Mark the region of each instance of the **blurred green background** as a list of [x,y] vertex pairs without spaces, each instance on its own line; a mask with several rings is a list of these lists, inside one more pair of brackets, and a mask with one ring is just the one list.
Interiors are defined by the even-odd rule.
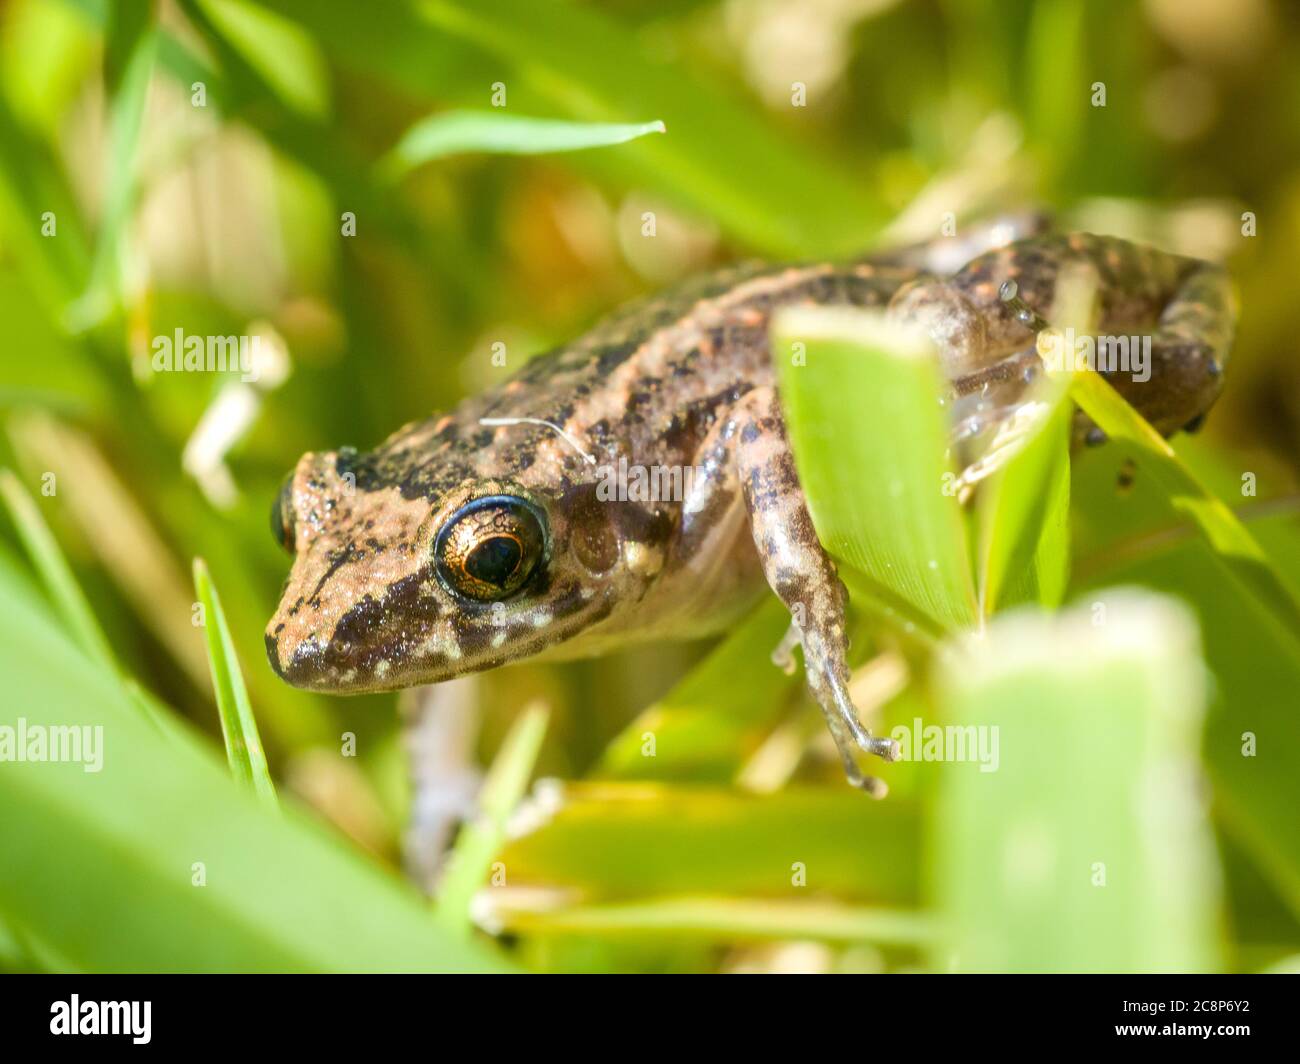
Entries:
[[[879,805],[848,791],[807,697],[766,663],[784,624],[768,607],[720,646],[653,647],[568,666],[518,665],[442,695],[438,710],[461,725],[446,773],[468,792],[525,705],[550,710],[534,767],[527,736],[506,749],[495,795],[505,803],[530,774],[569,781],[534,795],[528,830],[505,845],[488,826],[458,901],[498,876],[506,885],[476,911],[479,926],[504,933],[494,949],[444,899],[425,952],[422,901],[402,896],[400,917],[357,913],[403,891],[393,885],[410,804],[396,696],[334,699],[291,690],[270,673],[261,637],[289,563],[267,529],[280,481],[304,451],[371,445],[576,335],[622,300],[740,257],[817,258],[938,236],[948,216],[959,223],[1026,206],[1047,207],[1062,226],[1116,234],[1228,263],[1244,308],[1225,391],[1203,434],[1178,439],[1179,455],[1258,536],[1284,583],[1300,575],[1294,482],[1300,453],[1300,9],[1270,0],[6,0],[0,4],[0,464],[16,470],[106,635],[114,666],[89,669],[24,554],[17,525],[3,525],[5,595],[15,604],[0,651],[9,688],[3,718],[106,721],[110,735],[136,736],[100,781],[66,766],[1,766],[0,966],[22,969],[468,967],[501,959],[539,970],[906,970],[920,967],[1252,970],[1289,965],[1300,951],[1300,649],[1213,563],[1210,550],[1140,472],[1132,488],[1116,489],[1122,443],[1080,456],[1072,468],[1072,557],[1068,597],[1087,606],[1116,584],[1141,585],[1183,599],[1201,627],[1183,639],[1183,616],[1148,607],[1174,635],[1134,667],[1145,679],[1106,690],[1106,672],[1045,678],[1029,718],[997,696],[999,677],[954,686],[929,649],[868,621],[855,684],[888,726],[930,716],[933,701],[1027,735],[1063,690],[1096,690],[1059,714],[1074,729],[1030,737],[1039,773],[998,775],[997,793],[967,794],[986,777],[925,763],[884,768],[892,795]],[[225,782],[204,631],[192,623],[194,557],[205,558],[218,592],[294,842]],[[613,124],[663,120],[667,134],[571,153],[473,151],[430,159],[401,173],[382,166],[404,132],[447,109]],[[157,373],[150,366],[153,338],[256,334],[276,355],[272,373]],[[1193,673],[1209,717],[1141,699],[1147,678]],[[141,727],[114,669],[188,724],[181,739]],[[1150,756],[1128,767],[1095,731],[1152,725]],[[1170,763],[1194,782],[1144,818]],[[191,864],[203,861],[215,884],[195,898]],[[1042,821],[1015,826],[1016,810],[1041,803]]]

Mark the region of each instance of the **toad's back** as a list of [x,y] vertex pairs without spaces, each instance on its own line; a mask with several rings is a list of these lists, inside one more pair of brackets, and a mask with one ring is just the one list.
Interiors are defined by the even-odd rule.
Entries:
[[[571,344],[535,358],[510,380],[461,404],[453,413],[405,426],[373,452],[354,460],[358,486],[397,484],[407,496],[435,497],[466,477],[518,477],[523,484],[542,488],[581,471],[583,450],[602,463],[624,459],[641,466],[690,464],[699,446],[720,415],[745,392],[773,381],[767,336],[768,319],[775,308],[794,304],[884,307],[902,284],[918,276],[912,268],[861,264],[846,266],[829,264],[787,267],[753,264],[727,269],[626,307]],[[483,426],[484,419],[533,419],[522,424]],[[540,421],[559,427],[580,448]]]

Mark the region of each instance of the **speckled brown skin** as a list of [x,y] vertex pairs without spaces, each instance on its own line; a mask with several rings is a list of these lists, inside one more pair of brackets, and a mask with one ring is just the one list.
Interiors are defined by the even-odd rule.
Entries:
[[[957,393],[985,392],[985,405],[994,409],[1014,400],[1039,367],[1033,335],[1000,298],[1001,285],[1014,280],[1021,299],[1041,316],[1050,314],[1059,275],[1066,264],[1088,264],[1096,275],[1098,335],[1150,335],[1152,363],[1149,381],[1135,381],[1128,373],[1106,373],[1108,380],[1164,436],[1196,424],[1214,402],[1221,390],[1223,365],[1232,343],[1236,311],[1230,282],[1221,267],[1113,238],[1080,233],[1025,239],[978,256],[952,277],[936,282],[924,277],[900,290],[890,308],[895,315],[925,323],[937,343]],[[1092,426],[1081,415],[1077,423],[1079,434],[1086,437]]]
[[[1014,278],[1027,305],[1046,315],[1064,262],[1091,262],[1099,279],[1100,333],[1154,331],[1153,377],[1145,385],[1115,383],[1166,434],[1201,417],[1216,397],[1234,320],[1226,280],[1217,268],[1107,238],[1075,235],[1029,238],[978,255],[952,277],[935,276],[925,249],[854,263],[777,267],[749,264],[723,271],[622,310],[572,344],[531,361],[512,379],[442,416],[404,426],[372,452],[343,451],[304,455],[286,488],[294,564],[266,637],[271,664],[290,684],[346,694],[432,683],[524,658],[585,656],[638,639],[698,636],[723,629],[752,605],[766,583],[791,610],[812,692],[822,706],[853,781],[877,794],[883,789],[856,770],[854,747],[890,758],[894,749],[861,726],[847,693],[845,591],[813,530],[784,430],[767,343],[768,318],[777,306],[842,305],[881,309],[928,326],[957,395],[973,397],[973,409],[1000,409],[1034,372],[1033,335],[997,297],[1001,283]],[[521,498],[546,516],[546,549],[522,587],[500,602],[473,601],[453,590],[432,562],[435,537],[466,503],[489,495]],[[654,501],[603,499],[596,485],[622,457],[635,466],[697,469],[688,495]],[[544,418],[564,431],[530,423],[484,426],[481,418]]]

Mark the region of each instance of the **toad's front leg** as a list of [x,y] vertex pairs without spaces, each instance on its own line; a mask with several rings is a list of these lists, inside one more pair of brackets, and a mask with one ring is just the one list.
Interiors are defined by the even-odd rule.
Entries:
[[807,683],[825,716],[840,753],[850,782],[879,798],[887,789],[882,780],[863,775],[855,760],[856,748],[892,761],[899,755],[896,742],[873,736],[860,721],[848,693],[846,590],[836,574],[835,566],[819,542],[810,517],[786,434],[774,386],[768,385],[751,390],[737,404],[731,417],[737,473],[766,580],[790,611],[803,651]]

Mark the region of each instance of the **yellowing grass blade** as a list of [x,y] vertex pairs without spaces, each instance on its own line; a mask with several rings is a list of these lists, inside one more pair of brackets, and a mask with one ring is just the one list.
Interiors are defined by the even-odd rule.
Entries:
[[505,839],[507,820],[523,797],[545,734],[549,716],[547,708],[541,704],[528,707],[513,724],[479,792],[479,818],[464,827],[449,858],[438,896],[437,915],[441,924],[463,934],[469,934],[471,903],[474,895],[482,886]]

